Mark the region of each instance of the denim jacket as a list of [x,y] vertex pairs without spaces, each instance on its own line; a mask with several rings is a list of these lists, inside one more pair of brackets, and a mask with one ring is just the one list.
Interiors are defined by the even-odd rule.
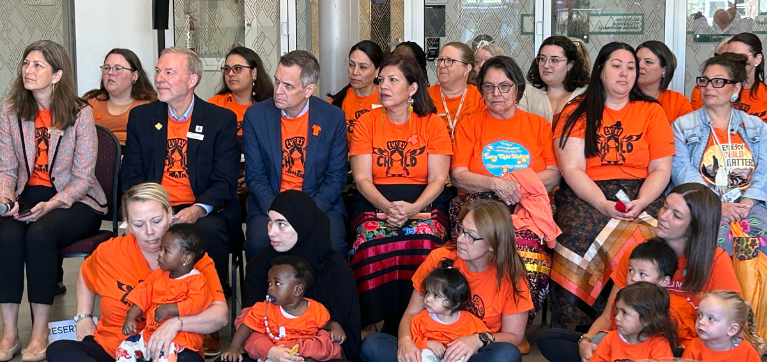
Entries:
[[[711,122],[704,106],[698,110],[678,118],[672,125],[674,137],[676,154],[673,159],[673,166],[671,174],[672,183],[676,185],[691,182],[706,184],[698,169],[711,134]],[[754,158],[755,168],[748,188],[744,191],[742,196],[763,202],[767,200],[767,125],[760,119],[739,110],[733,109],[730,132],[736,131],[750,149]]]

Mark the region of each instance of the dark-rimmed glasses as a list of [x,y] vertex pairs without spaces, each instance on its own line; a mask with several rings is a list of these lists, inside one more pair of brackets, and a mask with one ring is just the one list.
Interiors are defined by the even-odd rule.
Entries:
[[125,70],[132,71],[134,71],[134,69],[124,67],[120,66],[99,66],[99,67],[103,73],[110,73],[108,72],[113,71],[116,73],[120,73]]
[[235,74],[239,74],[242,72],[243,68],[253,69],[253,67],[241,65],[235,65],[231,67],[227,66],[224,66],[220,68],[221,72],[225,75],[227,75],[230,71],[234,73]]
[[459,222],[457,226],[458,232],[463,235],[466,241],[469,245],[473,245],[476,241],[481,240],[485,240],[482,238],[473,236],[472,234],[464,230],[462,223],[463,222]]
[[729,79],[721,78],[709,78],[701,76],[696,77],[696,84],[700,87],[705,87],[711,84],[713,88],[723,88],[727,84],[733,84],[738,82],[733,81]]
[[460,60],[450,58],[440,57],[435,59],[435,66],[439,66],[443,61],[446,67],[450,67],[456,62],[458,62],[464,64],[469,64]]
[[486,83],[481,86],[481,91],[486,94],[492,94],[497,87],[500,92],[501,93],[509,93],[512,88],[515,85],[512,83],[503,83],[496,85],[488,83]]

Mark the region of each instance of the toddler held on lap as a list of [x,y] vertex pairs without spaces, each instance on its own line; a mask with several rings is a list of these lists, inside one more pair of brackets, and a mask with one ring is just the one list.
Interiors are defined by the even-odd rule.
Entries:
[[244,318],[238,327],[228,351],[221,356],[221,361],[242,361],[241,349],[245,350],[251,358],[257,358],[261,361],[275,361],[287,354],[322,361],[343,358],[340,345],[347,337],[341,328],[331,328],[329,311],[320,303],[304,297],[305,291],[312,286],[313,278],[311,266],[305,258],[295,255],[285,255],[274,259],[268,272],[268,287],[267,302],[257,302],[253,307],[243,311]]

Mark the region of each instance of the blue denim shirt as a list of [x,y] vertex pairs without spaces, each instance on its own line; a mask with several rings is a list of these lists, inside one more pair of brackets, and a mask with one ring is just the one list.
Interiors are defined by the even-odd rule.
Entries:
[[[711,134],[711,122],[705,107],[696,111],[680,117],[672,124],[676,154],[673,159],[673,165],[671,175],[672,183],[676,185],[691,182],[706,184],[698,169]],[[754,158],[755,168],[751,179],[749,188],[744,191],[742,196],[763,202],[767,200],[767,125],[760,119],[738,110],[733,109],[730,133],[737,132],[751,151]]]

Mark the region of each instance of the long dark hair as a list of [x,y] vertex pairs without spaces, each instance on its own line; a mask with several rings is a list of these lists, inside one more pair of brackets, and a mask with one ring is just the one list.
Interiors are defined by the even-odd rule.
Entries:
[[[157,95],[146,73],[143,68],[140,60],[134,52],[128,49],[120,48],[114,48],[108,52],[104,59],[104,62],[112,54],[120,55],[126,60],[133,72],[137,72],[137,78],[131,89],[131,96],[134,100],[153,101],[157,99]],[[110,96],[105,88],[102,76],[99,88],[91,90],[84,94],[83,98],[87,100],[93,98],[102,101],[109,100]]]
[[[349,53],[349,58],[353,52],[358,50],[363,52],[369,58],[376,70],[378,70],[380,65],[384,59],[384,55],[382,50],[378,44],[369,40],[364,40],[352,46],[352,47]],[[328,94],[333,100],[332,104],[340,108],[341,108],[347,92],[351,87],[350,82],[336,94]]]
[[416,92],[412,97],[413,101],[413,110],[418,116],[423,117],[431,113],[436,113],[437,109],[428,93],[426,85],[426,74],[420,70],[418,65],[412,57],[396,55],[388,58],[382,62],[379,68],[379,72],[387,66],[396,66],[403,74],[409,86],[415,82],[418,86]]
[[668,291],[664,288],[652,283],[641,281],[620,289],[617,294],[615,302],[621,301],[638,313],[641,323],[646,324],[638,335],[648,338],[659,335],[667,339],[672,348],[676,348],[677,344],[677,337],[676,328],[669,314],[670,302]]
[[665,68],[665,74],[661,77],[660,90],[663,91],[667,90],[672,79],[677,65],[677,61],[675,56],[667,46],[662,42],[653,40],[649,40],[639,45],[636,49],[637,53],[641,48],[646,48],[649,50],[658,58],[660,67]]
[[[573,42],[565,36],[551,36],[544,40],[538,51],[537,56],[540,56],[541,49],[545,46],[552,45],[562,48],[568,63],[573,63],[572,68],[567,72],[563,83],[564,87],[567,92],[572,92],[577,88],[585,86],[589,83],[589,75],[585,69],[583,60],[579,55],[578,50]],[[527,80],[535,87],[539,89],[547,89],[547,85],[541,80],[540,72],[537,60],[531,64],[527,76]]]
[[401,46],[405,46],[411,49],[414,54],[416,61],[420,68],[426,76],[427,72],[427,67],[426,69],[427,62],[426,55],[424,51],[417,43],[410,41],[406,41],[398,44],[397,47]]
[[[257,69],[257,78],[251,92],[251,102],[259,102],[273,97],[274,90],[270,77],[266,72],[261,59],[256,52],[246,47],[238,46],[233,48],[229,51],[224,59],[228,58],[231,55],[238,55],[242,57],[246,60],[248,66]],[[216,94],[221,95],[231,93],[231,90],[229,89],[225,80],[226,75],[223,75],[223,81],[221,87]]]
[[749,93],[749,98],[755,98],[759,87],[761,87],[765,80],[765,57],[762,44],[759,38],[755,34],[745,32],[736,35],[731,38],[728,43],[739,42],[746,44],[749,48],[753,57],[760,55],[762,55],[762,60],[759,65],[755,67],[755,81]]
[[684,253],[688,261],[684,282],[680,288],[694,294],[701,292],[711,276],[717,245],[717,238],[721,216],[721,202],[718,196],[707,185],[696,183],[685,183],[674,187],[669,194],[678,194],[684,199],[690,211],[690,222],[687,232],[689,238],[685,246]]
[[[639,69],[635,51],[629,44],[617,42],[611,42],[602,47],[595,61],[588,86],[584,94],[584,98],[573,112],[566,120],[558,146],[563,149],[571,132],[581,116],[586,115],[585,140],[584,154],[587,159],[599,155],[597,133],[601,126],[606,98],[606,90],[601,78],[602,69],[612,53],[618,50],[627,50],[633,54],[635,62],[635,80],[639,75]],[[635,81],[629,94],[629,101],[644,101],[657,103],[657,100],[644,94]]]
[[34,122],[38,114],[38,105],[31,91],[24,88],[24,75],[22,69],[27,56],[33,51],[40,51],[46,62],[51,66],[51,73],[62,72],[60,79],[55,85],[50,97],[50,106],[52,125],[61,130],[65,130],[74,124],[80,110],[89,105],[83,99],[78,97],[75,90],[75,84],[72,65],[65,49],[59,44],[49,40],[41,40],[28,45],[23,53],[17,71],[17,76],[11,86],[10,94],[8,98],[10,102],[10,110],[21,120]]

